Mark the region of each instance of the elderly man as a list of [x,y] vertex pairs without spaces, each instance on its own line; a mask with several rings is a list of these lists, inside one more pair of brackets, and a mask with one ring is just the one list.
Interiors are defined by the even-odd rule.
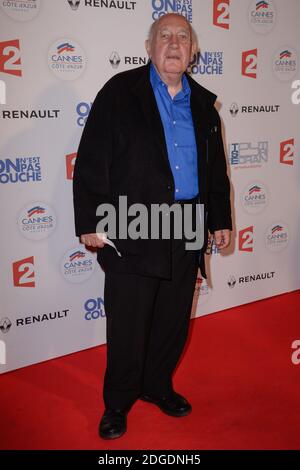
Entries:
[[[115,75],[101,89],[94,102],[81,139],[74,174],[74,200],[76,233],[85,245],[98,248],[98,260],[105,272],[104,300],[107,319],[107,365],[104,382],[104,394],[105,411],[99,425],[99,435],[105,439],[116,439],[126,432],[128,411],[138,398],[155,405],[171,417],[183,417],[191,412],[191,405],[184,397],[173,390],[172,377],[187,338],[193,294],[198,267],[205,278],[204,255],[209,231],[213,234],[219,250],[225,248],[230,243],[231,217],[228,180],[222,140],[220,119],[214,107],[216,96],[202,87],[185,73],[188,65],[196,50],[196,42],[190,25],[184,17],[177,14],[167,14],[152,24],[146,46],[150,61],[147,65]],[[181,207],[203,203],[202,229],[204,233],[204,243],[201,249],[186,249],[186,237],[176,238],[172,230],[170,237],[147,238],[111,237],[115,248],[98,234],[97,225],[103,218],[97,207],[109,203],[119,211],[119,196],[127,196],[128,205],[142,203],[148,208],[155,204],[177,204]]]

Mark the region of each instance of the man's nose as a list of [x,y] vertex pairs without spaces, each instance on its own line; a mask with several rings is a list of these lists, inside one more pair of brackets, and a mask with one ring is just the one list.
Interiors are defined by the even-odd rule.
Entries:
[[179,45],[179,37],[178,39],[177,35],[173,34],[171,37],[170,44],[170,46],[174,47],[178,47]]

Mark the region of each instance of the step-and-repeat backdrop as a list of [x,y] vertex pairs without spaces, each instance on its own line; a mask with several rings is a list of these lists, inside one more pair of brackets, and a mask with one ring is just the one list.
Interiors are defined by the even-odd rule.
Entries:
[[197,279],[192,316],[199,316],[300,288],[299,235],[299,210],[300,44],[299,30],[300,2],[296,0],[40,0],[0,0],[0,115],[1,137],[0,164],[1,218],[1,256],[0,373],[100,344],[105,342],[105,311],[103,303],[104,276],[93,253],[87,251],[75,236],[72,201],[72,176],[79,140],[96,93],[113,74],[147,63],[144,42],[151,22],[167,12],[179,12],[188,18],[198,35],[200,50],[189,67],[194,79],[218,95],[217,105],[224,125],[224,136],[232,185],[232,203],[234,211],[233,245],[222,255],[213,243],[207,251],[208,281]]

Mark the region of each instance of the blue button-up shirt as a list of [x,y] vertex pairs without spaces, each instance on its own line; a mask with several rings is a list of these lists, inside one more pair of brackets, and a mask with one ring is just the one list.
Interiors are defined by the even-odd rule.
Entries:
[[190,97],[191,91],[187,79],[183,74],[182,83],[182,90],[173,98],[169,95],[167,86],[162,80],[151,62],[150,71],[150,79],[162,121],[164,130],[169,160],[175,183],[175,200],[191,199],[197,196],[199,191],[198,184],[197,155],[197,150],[193,123],[190,105]]

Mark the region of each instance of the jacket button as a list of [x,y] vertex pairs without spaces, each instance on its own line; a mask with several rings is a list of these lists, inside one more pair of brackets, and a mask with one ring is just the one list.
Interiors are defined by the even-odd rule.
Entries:
[[170,190],[171,190],[171,185],[167,185],[167,189]]

